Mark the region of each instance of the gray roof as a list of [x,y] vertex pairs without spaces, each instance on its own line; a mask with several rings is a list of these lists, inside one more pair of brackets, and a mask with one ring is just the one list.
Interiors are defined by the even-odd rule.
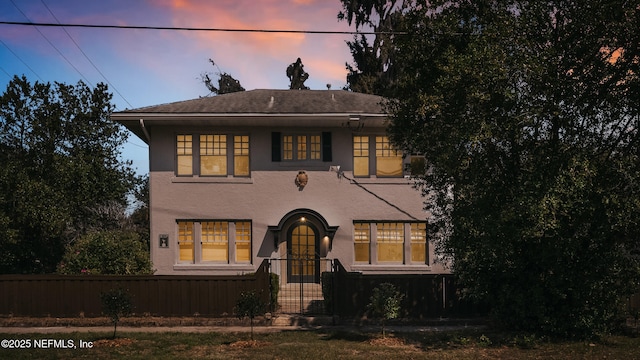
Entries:
[[206,113],[211,114],[316,114],[359,113],[382,114],[381,97],[373,95],[358,93],[342,90],[284,90],[258,89],[253,90],[183,101],[123,111],[122,114],[131,114],[135,113],[154,114]]
[[146,107],[112,113],[111,118],[125,126],[145,142],[149,141],[149,129],[155,126],[183,126],[187,124],[194,126],[243,126],[322,127],[343,126],[353,119],[366,122],[368,127],[381,127],[385,125],[386,115],[381,107],[382,97],[342,90],[281,90],[259,89]]

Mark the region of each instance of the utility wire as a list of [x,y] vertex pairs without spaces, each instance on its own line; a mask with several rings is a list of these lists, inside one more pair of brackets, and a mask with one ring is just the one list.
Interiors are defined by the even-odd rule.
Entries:
[[[108,79],[99,69],[95,64],[82,49],[79,45],[64,27],[62,27],[63,30],[69,38],[75,45],[85,58],[93,67],[105,80],[122,99],[132,108],[134,107],[120,92]],[[60,22],[53,12],[47,5],[44,0],[41,0],[41,2],[48,11],[51,14],[58,24],[60,24]]]
[[91,28],[120,29],[158,30],[189,31],[225,32],[242,32],[265,33],[281,33],[304,34],[321,34],[344,35],[408,35],[408,32],[400,32],[396,31],[382,32],[339,31],[309,30],[290,30],[250,29],[209,28],[179,27],[151,26],[119,25],[78,24],[42,23],[26,22],[4,21],[0,21],[0,25],[16,25],[29,26],[52,27],[68,27]]
[[419,220],[419,219],[415,217],[408,212],[402,209],[398,206],[383,198],[377,194],[372,191],[368,189],[353,178],[349,178],[341,171],[338,172],[339,177],[343,177],[373,196],[382,201],[388,205],[394,208],[405,215],[414,220]]
[[40,81],[44,82],[44,81],[36,71],[32,68],[19,56],[5,43],[0,39],[0,43],[4,46],[24,65],[34,74],[40,79]]
[[1,69],[3,73],[5,73],[11,80],[12,76],[1,66],[0,67],[0,71]]
[[[35,28],[41,35],[58,53],[88,84],[92,87],[94,86],[80,70],[76,68],[66,56],[48,39],[40,29],[36,26]],[[29,17],[17,6],[13,0],[11,0],[11,1],[14,6],[26,19],[30,21]]]

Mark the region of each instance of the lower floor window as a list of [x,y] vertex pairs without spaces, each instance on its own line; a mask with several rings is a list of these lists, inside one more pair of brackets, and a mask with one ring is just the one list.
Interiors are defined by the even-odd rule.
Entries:
[[251,263],[251,221],[211,221],[178,221],[178,245],[179,250],[178,261],[182,263]]
[[372,222],[360,221],[354,223],[354,251],[356,263],[377,264],[426,264],[428,259],[427,250],[426,222]]

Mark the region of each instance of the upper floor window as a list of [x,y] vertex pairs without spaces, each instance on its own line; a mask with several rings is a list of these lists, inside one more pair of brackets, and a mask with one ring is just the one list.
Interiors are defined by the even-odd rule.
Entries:
[[227,175],[227,135],[200,135],[200,175],[205,176],[220,176]]
[[192,135],[177,135],[177,175],[193,175],[193,156],[192,152],[193,146]]
[[234,176],[250,176],[249,147],[249,136],[244,135],[242,136],[234,136]]
[[354,176],[370,176],[369,167],[369,136],[353,136],[353,162],[354,160],[353,168],[353,172]]
[[227,176],[229,173],[229,169],[233,169],[232,175],[239,176],[250,176],[249,145],[249,135],[205,134],[195,135],[180,134],[176,136],[176,154],[177,158],[176,169],[176,174],[180,176],[190,176],[194,175],[207,176]]
[[316,160],[325,162],[332,161],[331,132],[323,132],[320,134],[298,134],[294,135],[284,134],[275,131],[272,135],[272,161],[276,162],[283,161],[297,161]]
[[376,136],[376,175],[380,177],[400,177],[403,175],[402,160],[402,154],[392,147],[387,136]]
[[[366,177],[371,175],[370,165],[375,166],[375,175],[379,177],[399,177],[403,176],[403,161],[401,152],[392,147],[387,136],[378,136],[372,137],[365,135],[357,135],[353,137],[353,166],[354,176],[361,177]],[[375,147],[375,159],[374,164],[370,162],[371,148]],[[371,146],[370,141],[375,141]]]
[[411,175],[416,176],[425,175],[426,171],[426,160],[424,156],[420,155],[414,155],[412,154],[410,158],[410,163],[406,165],[405,172]]

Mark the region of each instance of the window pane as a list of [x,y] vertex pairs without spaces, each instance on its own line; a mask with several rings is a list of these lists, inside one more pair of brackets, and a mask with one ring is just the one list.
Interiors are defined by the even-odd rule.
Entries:
[[354,172],[354,176],[369,176],[369,136],[354,136],[353,139]]
[[293,137],[291,136],[283,136],[283,158],[286,160],[292,160],[293,158]]
[[403,254],[404,232],[404,223],[377,223],[378,262],[391,262],[402,263],[404,258]]
[[200,135],[200,175],[227,175],[227,150],[226,135]]
[[250,174],[249,169],[249,136],[234,136],[234,175],[239,176],[247,176]]
[[370,223],[354,223],[354,243],[355,261],[359,262],[370,263]]
[[297,136],[297,159],[300,160],[305,160],[307,157],[307,139],[306,135],[302,135],[304,136]]
[[177,147],[176,151],[177,157],[177,175],[193,175],[192,147],[192,135],[177,135]]
[[411,262],[420,263],[426,263],[426,249],[426,223],[412,223],[411,226]]
[[236,222],[236,263],[251,263],[251,222]]
[[401,153],[392,148],[392,147],[387,136],[376,136],[376,175],[384,177],[400,177],[403,175],[402,166],[402,158]]
[[191,155],[185,156],[187,155],[178,155],[177,162],[177,175],[193,175],[193,162],[192,157]]
[[228,222],[202,222],[202,229],[201,239],[202,243],[202,260],[207,261],[228,262]]
[[321,158],[321,137],[318,135],[313,135],[315,136],[310,136],[311,150],[310,155],[311,153],[310,158],[313,160],[320,160]]
[[250,175],[249,166],[249,156],[235,156],[234,159],[234,175],[239,176],[248,176]]
[[227,175],[227,160],[226,156],[204,156],[200,155],[200,174],[204,176],[219,175]]
[[179,261],[186,261],[193,262],[194,258],[194,247],[193,226],[193,222],[178,222],[178,233],[179,255]]
[[400,177],[403,175],[402,166],[402,159],[401,155],[396,157],[376,157],[376,175],[382,177]]

